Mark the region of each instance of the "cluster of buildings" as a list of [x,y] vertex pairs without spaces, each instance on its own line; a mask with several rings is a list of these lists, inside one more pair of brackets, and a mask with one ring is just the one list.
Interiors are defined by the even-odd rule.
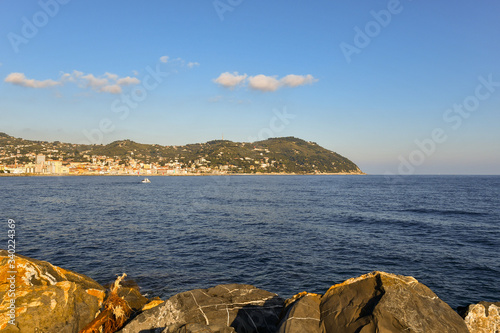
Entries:
[[171,160],[162,157],[156,158],[156,162],[144,162],[149,156],[143,156],[135,157],[133,151],[125,158],[93,155],[90,150],[82,152],[73,151],[69,145],[63,146],[47,146],[41,143],[37,153],[32,145],[18,144],[12,144],[0,148],[0,174],[21,175],[177,175],[200,174],[217,174],[267,172],[270,168],[276,169],[276,161],[269,159],[266,155],[271,151],[254,147],[254,157],[227,156],[225,152],[221,151],[210,162],[208,155],[198,156],[193,160],[188,161],[182,154]]
[[219,169],[215,170],[205,167],[186,167],[183,163],[177,162],[167,163],[163,167],[154,163],[149,164],[135,161],[136,160],[128,160],[128,165],[121,164],[119,159],[110,158],[103,156],[94,156],[90,157],[91,161],[87,162],[68,162],[60,160],[48,159],[42,154],[37,154],[34,162],[24,163],[16,163],[8,165],[0,163],[0,173],[19,174],[50,175],[149,175],[168,175],[198,173],[203,173],[207,172],[214,173],[224,173],[224,170]]
[[[145,163],[130,159],[125,164],[118,158],[111,158],[104,156],[85,156],[90,160],[87,162],[70,162],[59,159],[49,159],[43,154],[36,154],[34,162],[23,163],[3,164],[0,159],[0,174],[51,175],[177,175],[200,174],[224,174],[237,172],[241,172],[242,168],[235,165],[227,165],[211,166],[209,161],[202,158],[193,162],[184,163],[177,160],[161,165],[154,163]],[[260,168],[264,169],[272,164],[268,163],[263,163],[255,161],[255,165],[250,165],[249,170],[256,170]],[[249,162],[250,158],[244,158],[245,162]]]

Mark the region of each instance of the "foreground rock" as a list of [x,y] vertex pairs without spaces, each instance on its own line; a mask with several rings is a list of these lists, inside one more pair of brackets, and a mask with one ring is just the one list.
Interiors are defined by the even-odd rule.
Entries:
[[275,294],[248,285],[231,284],[221,285],[207,289],[198,289],[177,294],[158,306],[146,311],[139,315],[119,332],[125,333],[168,332],[166,333],[213,332],[227,333],[234,332],[246,332],[273,333],[277,331],[277,326],[284,302]]
[[144,306],[150,302],[147,298],[140,293],[140,289],[138,285],[133,281],[123,281],[120,283],[120,287],[117,292],[118,296],[125,300],[130,308],[135,312],[141,312]]
[[279,328],[279,333],[301,333],[305,332],[312,333],[319,333],[324,332],[321,322],[321,295],[303,292],[295,296],[290,299],[286,300],[286,312]]
[[[68,333],[77,332],[94,319],[98,313],[105,296],[104,288],[93,280],[83,275],[66,270],[46,262],[33,259],[19,255],[15,257],[16,268],[11,268],[7,251],[0,249],[0,298],[2,302],[0,306],[0,330],[7,332],[20,332],[24,333],[39,332],[49,332]],[[9,308],[11,300],[10,281],[11,276],[15,276],[15,310]],[[15,312],[15,326],[9,323],[11,311]],[[17,274],[9,273],[16,270]]]
[[312,332],[343,332],[347,333],[356,332],[468,332],[467,327],[461,317],[439,298],[428,288],[411,277],[400,276],[381,272],[373,272],[357,278],[349,279],[343,283],[332,286],[323,296],[303,293],[291,299],[280,327],[279,333]]
[[459,309],[459,312],[463,317],[468,328],[470,333],[500,333],[500,302],[493,303],[487,302],[481,302],[477,304],[472,304],[465,308]]
[[[373,272],[333,286],[323,295],[313,294],[304,292],[284,301],[275,294],[247,285],[232,284],[222,285],[207,289],[198,289],[177,294],[166,301],[156,300],[150,301],[140,294],[138,286],[123,280],[125,274],[118,278],[103,304],[106,289],[86,276],[63,269],[46,262],[15,255],[15,266],[10,265],[10,258],[5,250],[0,250],[0,331],[17,333],[46,332],[68,333],[86,331],[94,333],[102,331],[113,332],[125,323],[129,314],[133,316],[120,332],[127,333],[147,332],[168,333],[275,333],[319,333],[342,332],[350,333],[385,332],[443,332],[500,333],[500,303],[481,302],[462,309],[464,320],[428,288],[413,278],[380,272]],[[15,307],[10,306],[15,291]],[[15,314],[14,325],[8,323]]]

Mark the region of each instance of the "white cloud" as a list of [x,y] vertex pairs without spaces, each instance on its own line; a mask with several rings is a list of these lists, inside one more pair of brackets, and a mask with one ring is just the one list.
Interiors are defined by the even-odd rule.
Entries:
[[119,76],[118,78],[118,75],[107,72],[103,75],[112,80],[116,80],[114,81],[118,80]]
[[132,85],[136,85],[140,83],[141,81],[138,79],[134,77],[127,76],[127,77],[117,79],[116,81],[117,85],[121,86]]
[[40,80],[30,79],[26,78],[25,74],[21,73],[11,73],[5,78],[4,82],[10,83],[16,85],[32,88],[46,88],[58,85],[62,84],[61,83],[50,79],[48,80],[38,81]]
[[96,77],[92,74],[88,74],[84,76],[81,76],[81,79],[83,79],[86,85],[97,90],[109,84],[109,80],[106,78],[98,78]]
[[248,78],[248,83],[250,88],[254,90],[258,90],[266,92],[267,91],[276,91],[280,86],[280,82],[276,77],[259,74],[260,75],[253,76]]
[[101,92],[105,92],[113,94],[120,94],[122,91],[122,89],[120,85],[116,84],[112,85],[108,85],[101,87],[99,91]]
[[159,58],[159,61],[163,63],[167,63],[168,62],[170,64],[183,67],[183,66],[187,66],[187,67],[191,68],[201,65],[197,62],[188,62],[186,65],[186,60],[183,59],[179,57],[175,58],[172,58],[168,56],[163,56]]
[[67,82],[65,81],[72,82],[77,82],[75,81],[84,75],[84,73],[76,70],[75,70],[71,73],[66,73],[62,72],[60,81],[63,82]]
[[212,81],[226,88],[233,88],[243,83],[247,77],[247,74],[239,75],[238,72],[231,73],[227,72],[221,74],[220,75],[220,76]]
[[297,75],[291,74],[284,77],[280,80],[280,83],[285,86],[292,87],[296,87],[308,84],[311,84],[318,81],[318,79],[316,79],[311,75],[310,74],[303,76],[305,75]]
[[90,88],[95,91],[114,94],[121,94],[123,86],[136,85],[141,82],[138,78],[129,76],[121,78],[116,74],[106,72],[104,75],[96,77],[93,73],[86,74],[82,72],[74,70],[72,73],[66,73],[62,72],[60,78],[56,81],[52,79],[40,81],[26,78],[25,74],[21,73],[12,73],[7,76],[4,81],[16,85],[32,88],[46,88],[71,83],[75,84],[81,88]]
[[70,82],[76,82],[80,85],[86,86],[91,88],[96,91],[114,94],[118,94],[122,93],[122,86],[136,85],[141,82],[138,78],[129,76],[121,78],[116,74],[111,73],[107,72],[101,77],[96,77],[92,74],[83,75],[83,72],[74,71],[70,76]]
[[269,76],[262,74],[247,77],[247,74],[240,75],[236,72],[232,73],[226,72],[221,74],[218,78],[213,80],[213,82],[217,83],[226,88],[233,88],[238,85],[242,85],[246,82],[251,90],[258,90],[264,92],[270,92],[275,91],[283,87],[292,87],[292,88],[309,84],[319,81],[311,75],[300,75],[290,74],[280,79],[276,76]]

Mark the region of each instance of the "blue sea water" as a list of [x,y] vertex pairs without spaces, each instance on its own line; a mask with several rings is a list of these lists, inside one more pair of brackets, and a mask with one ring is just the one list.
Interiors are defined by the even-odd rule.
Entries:
[[496,176],[324,176],[217,176],[195,177],[151,177],[152,184],[141,184],[139,177],[0,177],[0,217],[4,225],[0,247],[7,248],[7,218],[15,219],[17,252],[87,275],[103,284],[110,283],[119,274],[125,272],[141,286],[143,292],[163,299],[189,289],[208,287],[223,283],[246,283],[274,292],[285,298],[302,291],[323,293],[333,284],[376,270],[414,276],[453,307],[483,300],[500,302],[500,177]]

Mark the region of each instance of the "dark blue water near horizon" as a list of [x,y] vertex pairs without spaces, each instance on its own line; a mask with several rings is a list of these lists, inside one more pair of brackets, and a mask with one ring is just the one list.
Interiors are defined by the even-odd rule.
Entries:
[[500,176],[320,176],[218,176],[196,177],[150,177],[152,184],[141,184],[139,177],[0,177],[0,218],[5,221],[0,248],[7,248],[7,218],[17,220],[17,252],[90,276],[101,284],[109,283],[119,274],[125,272],[140,285],[144,293],[164,299],[182,291],[225,283],[246,283],[274,292],[285,298],[302,291],[323,293],[333,284],[376,270],[413,276],[429,287],[452,308],[479,301],[500,301],[500,257]]

